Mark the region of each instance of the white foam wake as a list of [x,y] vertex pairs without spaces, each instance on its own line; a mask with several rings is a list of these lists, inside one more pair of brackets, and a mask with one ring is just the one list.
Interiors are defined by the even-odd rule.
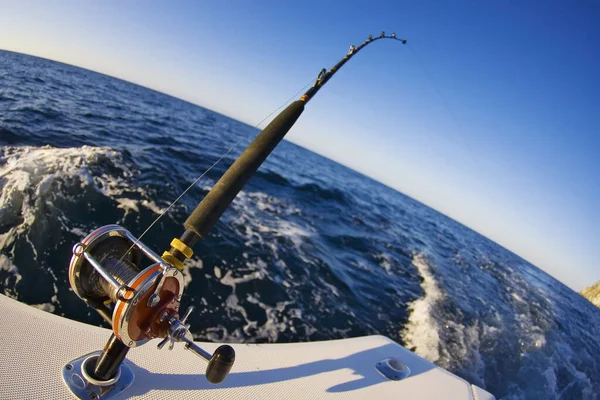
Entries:
[[424,292],[424,296],[412,302],[408,306],[410,313],[408,322],[403,331],[403,338],[408,348],[412,348],[419,355],[443,368],[451,370],[457,366],[465,366],[473,373],[468,379],[473,383],[485,388],[485,382],[483,378],[484,363],[479,350],[481,344],[480,329],[483,329],[483,336],[492,337],[496,334],[497,329],[485,325],[481,327],[477,322],[473,325],[464,325],[457,321],[446,318],[437,306],[445,299],[446,294],[442,291],[434,277],[429,261],[424,254],[415,254],[412,260],[412,264],[418,271],[423,280],[420,286]]
[[298,256],[304,259],[306,258],[302,246],[313,233],[307,229],[289,220],[291,216],[303,214],[301,210],[285,201],[261,192],[247,192],[242,190],[233,202],[233,208],[238,214],[237,222],[244,230],[243,234],[246,239],[246,247],[250,248],[256,246],[269,246],[275,259],[282,261],[279,255],[280,248],[274,238],[286,238],[295,249]]
[[3,163],[0,167],[0,178],[2,185],[0,192],[0,215],[2,223],[7,224],[12,220],[19,221],[7,232],[0,236],[0,249],[5,248],[11,245],[16,235],[24,232],[32,226],[37,217],[36,210],[43,204],[45,195],[55,183],[61,189],[71,183],[78,182],[81,187],[93,184],[93,179],[86,166],[97,160],[99,155],[115,159],[118,154],[110,149],[90,147],[59,149],[48,146],[40,147],[23,146],[25,147],[6,147],[0,150],[0,158]]
[[6,289],[5,290],[4,294],[10,297],[16,298],[16,293],[11,289],[11,277],[14,283],[12,284],[15,285],[23,278],[19,273],[17,268],[6,255],[0,254],[0,270],[8,272],[9,276],[5,280],[4,285]]
[[[38,197],[46,193],[56,183],[62,188],[65,184],[79,182],[81,187],[92,186],[107,196],[113,197],[119,203],[121,208],[138,211],[140,205],[158,213],[164,210],[148,200],[137,200],[124,197],[120,197],[126,190],[145,194],[143,188],[132,188],[129,181],[135,171],[124,162],[120,153],[110,148],[86,146],[74,148],[57,148],[49,146],[36,147],[30,146],[21,147],[6,147],[0,150],[0,161],[4,162],[0,167],[0,177],[4,182],[0,196],[0,208],[4,208],[11,199],[12,194],[16,190],[22,192],[26,190]],[[118,169],[118,175],[106,173],[100,169],[92,173],[92,168],[104,160],[109,160],[110,164]]]
[[[294,303],[290,301],[277,302],[273,306],[261,302],[259,298],[247,292],[244,298],[240,299],[237,293],[237,285],[265,278],[267,264],[259,258],[256,263],[249,262],[245,265],[254,271],[235,278],[232,271],[228,270],[223,277],[220,267],[214,267],[214,274],[219,279],[221,284],[232,287],[232,291],[222,304],[230,316],[235,313],[243,318],[245,322],[243,326],[230,332],[222,325],[206,329],[206,338],[213,341],[252,342],[266,340],[270,342],[277,342],[280,333],[289,330],[294,331],[293,318],[302,319],[302,313],[300,309],[290,307]],[[250,316],[244,306],[247,303],[255,305],[262,309],[265,314],[265,321],[261,324]]]
[[432,274],[426,258],[423,254],[418,254],[413,256],[412,263],[417,269],[423,280],[421,284],[425,294],[423,297],[411,302],[408,306],[410,313],[409,320],[403,331],[403,338],[408,348],[414,347],[416,353],[430,361],[434,362],[440,358],[439,345],[440,347],[439,327],[432,313],[432,309],[435,304],[443,298],[443,294],[434,278]]
[[[83,188],[91,187],[116,201],[119,207],[127,211],[139,211],[140,205],[157,213],[162,211],[160,207],[148,200],[131,199],[124,195],[125,191],[145,194],[143,188],[132,188],[129,181],[133,174],[131,167],[124,163],[120,153],[110,148],[85,146],[77,148],[55,148],[50,146],[36,147],[31,146],[13,147],[0,148],[0,222],[20,221],[14,227],[0,236],[0,249],[5,248],[11,244],[16,234],[22,233],[31,227],[36,219],[38,210],[47,200],[47,192],[54,191],[56,195],[64,198],[75,195],[71,190],[75,187]],[[95,169],[103,160],[109,161],[112,166],[118,169],[118,174],[110,174],[100,168]]]

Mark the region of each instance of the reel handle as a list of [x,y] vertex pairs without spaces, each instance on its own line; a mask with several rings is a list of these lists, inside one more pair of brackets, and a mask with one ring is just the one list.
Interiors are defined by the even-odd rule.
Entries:
[[189,324],[186,324],[187,319],[193,310],[193,307],[189,307],[184,314],[184,316],[180,321],[173,317],[169,321],[169,328],[167,336],[157,345],[158,350],[162,348],[169,342],[169,350],[173,349],[175,342],[185,342],[185,350],[189,350],[194,354],[208,362],[205,375],[207,379],[210,383],[217,384],[225,380],[235,361],[235,351],[230,345],[222,345],[217,348],[212,355],[194,343],[193,338],[189,330]]
[[212,355],[212,356],[193,342],[187,340],[187,338],[183,340],[186,342],[185,349],[192,351],[195,354],[208,362],[206,369],[205,375],[208,381],[213,384],[218,384],[225,380],[235,361],[235,351],[230,345],[222,345],[217,348]]

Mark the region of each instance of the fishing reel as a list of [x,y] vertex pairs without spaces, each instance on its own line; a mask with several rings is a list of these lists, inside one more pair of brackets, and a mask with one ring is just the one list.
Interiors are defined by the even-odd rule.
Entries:
[[[106,348],[98,358],[95,368],[87,371],[94,381],[109,380],[118,372],[113,365],[122,361],[129,348],[140,346],[152,339],[163,338],[157,347],[161,350],[168,342],[170,351],[176,342],[185,342],[185,348],[208,362],[206,373],[207,380],[212,383],[221,383],[230,371],[235,359],[235,353],[232,347],[227,345],[219,346],[212,355],[202,349],[194,343],[187,320],[192,311],[192,306],[180,318],[180,304],[184,288],[184,281],[182,271],[168,263],[136,238],[127,230],[117,225],[107,225],[94,231],[74,246],[69,269],[69,282],[75,294],[100,314],[112,327],[115,341],[112,337],[106,347],[114,346],[118,349],[110,353]],[[174,239],[171,244],[191,254],[191,249]],[[182,262],[172,264],[182,267]],[[107,377],[107,370],[113,375]]]

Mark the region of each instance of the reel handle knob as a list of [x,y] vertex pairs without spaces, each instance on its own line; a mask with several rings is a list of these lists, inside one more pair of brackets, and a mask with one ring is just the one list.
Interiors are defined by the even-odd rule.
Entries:
[[235,359],[235,351],[230,345],[221,345],[214,352],[208,363],[205,375],[208,381],[213,384],[221,383],[227,376],[233,366]]
[[208,362],[205,374],[207,379],[210,383],[217,384],[222,382],[226,378],[232,367],[235,361],[235,351],[230,345],[222,345],[218,347],[212,355],[201,348],[188,338],[181,339],[185,342],[185,349],[191,351]]

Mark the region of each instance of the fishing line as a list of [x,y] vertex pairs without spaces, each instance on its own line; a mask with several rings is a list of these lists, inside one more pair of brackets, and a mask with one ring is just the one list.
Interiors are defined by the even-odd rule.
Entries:
[[[120,259],[121,262],[127,254],[139,243],[144,236],[164,215],[168,213],[173,206],[193,187],[209,172],[228,155],[232,152],[232,150],[240,144],[243,140],[248,138],[248,135],[243,135],[238,138],[238,140],[197,178],[173,201],[168,206],[143,232],[138,238],[124,254]],[[311,78],[309,82],[299,90],[292,96],[277,108],[270,113],[253,127],[256,129],[275,113],[291,102],[294,99],[309,86],[313,84],[315,78]]]
[[457,126],[459,135],[460,135],[466,147],[473,162],[477,165],[478,163],[474,154],[472,150],[469,145],[465,135],[463,126],[461,125],[446,99],[442,94],[442,93],[432,76],[429,72],[424,63],[418,55],[414,49],[414,43],[412,46],[408,46],[409,50],[413,55],[421,67],[427,78],[432,85],[436,93],[442,102],[448,113],[456,126]]

